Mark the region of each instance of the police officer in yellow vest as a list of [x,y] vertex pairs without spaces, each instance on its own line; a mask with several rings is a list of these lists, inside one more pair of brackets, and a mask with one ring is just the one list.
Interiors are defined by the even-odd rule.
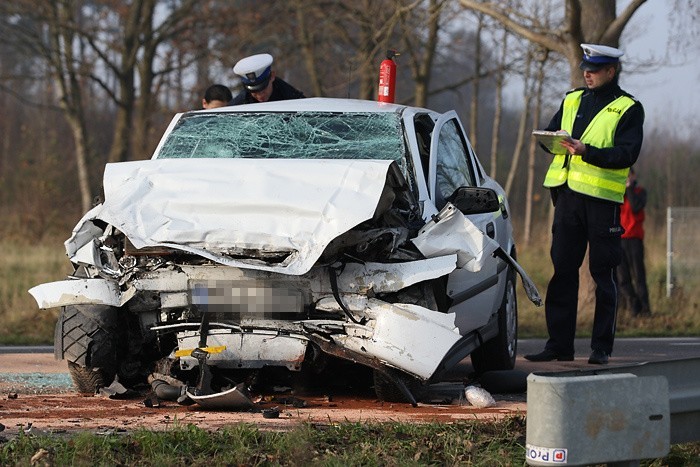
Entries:
[[524,356],[531,361],[571,361],[574,357],[574,343],[578,302],[579,273],[588,246],[589,249],[589,270],[596,284],[594,320],[589,364],[606,364],[612,352],[616,323],[617,297],[615,269],[621,260],[621,243],[620,206],[623,201],[628,170],[637,160],[642,145],[644,113],[642,105],[618,86],[622,50],[604,45],[581,44],[583,51],[582,69],[586,87],[575,89],[567,93],[559,109],[545,130],[566,130],[573,138],[564,144],[563,154],[555,154],[545,177],[544,186],[549,188],[555,208],[551,252],[554,272],[547,289],[545,311],[549,338],[542,352]]

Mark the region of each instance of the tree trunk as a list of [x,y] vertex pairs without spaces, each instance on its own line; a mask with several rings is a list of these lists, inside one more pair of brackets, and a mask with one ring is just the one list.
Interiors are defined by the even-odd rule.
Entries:
[[[525,216],[523,232],[523,244],[527,247],[530,243],[532,223],[533,198],[535,174],[535,164],[538,148],[535,139],[531,137],[528,154],[527,180],[526,191]],[[533,116],[533,124],[538,127],[541,116],[542,97],[545,78],[545,68],[547,61],[548,55],[546,51],[542,51],[542,55],[538,58],[538,71],[536,79],[536,89]]]
[[297,24],[297,39],[299,43],[300,53],[305,66],[309,79],[309,84],[312,90],[313,95],[319,97],[324,96],[323,86],[316,68],[313,35],[313,27],[308,26],[306,20],[308,17],[305,6],[308,7],[309,2],[304,0],[294,0],[293,5],[296,14]]
[[80,195],[82,212],[86,212],[92,207],[93,201],[89,185],[89,177],[87,163],[89,149],[88,148],[86,131],[83,119],[77,116],[68,115],[68,120],[73,136],[75,147],[75,152],[78,180],[78,184]]
[[118,82],[119,94],[115,96],[117,104],[117,111],[113,144],[108,158],[109,162],[120,162],[129,160],[131,152],[133,131],[133,119],[135,103],[135,77],[138,53],[141,47],[142,20],[148,22],[152,16],[152,10],[155,6],[155,0],[134,0],[123,19],[123,36],[120,42],[121,51],[119,55],[119,63],[110,63],[111,67],[115,70]]
[[527,124],[532,91],[530,79],[532,56],[532,50],[529,50],[527,56],[525,67],[525,72],[523,94],[523,108],[518,129],[517,138],[511,161],[511,165],[504,188],[507,197],[509,197],[517,170],[522,149],[524,142]]
[[80,10],[71,2],[51,4],[52,17],[48,18],[49,36],[52,45],[52,49],[47,59],[52,66],[51,73],[60,93],[59,104],[67,118],[74,138],[76,163],[81,205],[83,212],[88,211],[92,204],[88,170],[89,140],[87,134],[87,127],[83,103],[82,88],[79,78],[78,64],[81,60],[76,59],[75,52],[81,52],[82,48],[76,46],[77,39],[74,30],[67,26],[74,22],[80,24],[81,20],[73,15],[80,15]]
[[499,70],[496,76],[495,103],[495,111],[492,132],[491,146],[490,167],[490,176],[495,179],[497,178],[498,158],[498,153],[500,138],[500,128],[502,113],[502,101],[503,89],[505,81],[505,74],[504,70],[506,62],[508,31],[504,28],[501,46],[499,61]]
[[[469,136],[471,143],[475,150],[477,150],[478,142],[478,116],[479,108],[478,104],[479,98],[480,79],[476,78],[472,84],[472,91],[470,107],[470,117],[469,128],[470,126]],[[484,20],[483,15],[477,13],[477,29],[475,39],[474,74],[478,77],[481,73],[481,47],[482,49],[481,36]]]
[[[428,94],[430,87],[430,82],[432,67],[439,38],[438,35],[440,27],[439,22],[442,4],[435,0],[430,0],[428,10],[427,27],[428,31],[426,44],[416,50],[411,51],[411,56],[415,57],[412,61],[414,72],[414,87],[415,91],[413,105],[420,107],[427,107],[428,103]],[[412,35],[404,33],[404,43],[409,44]]]

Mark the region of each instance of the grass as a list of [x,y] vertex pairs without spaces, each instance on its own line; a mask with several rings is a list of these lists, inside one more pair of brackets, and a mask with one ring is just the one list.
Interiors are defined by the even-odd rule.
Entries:
[[[684,288],[678,288],[669,299],[666,295],[666,265],[665,232],[660,229],[649,229],[645,240],[647,273],[647,281],[653,314],[649,317],[637,318],[623,310],[618,314],[616,337],[666,337],[695,336],[700,335],[700,287],[692,287],[692,281],[700,279],[700,271],[696,271],[694,276],[689,276],[689,285]],[[539,244],[518,249],[518,260],[538,287],[541,296],[544,300],[547,285],[552,273],[552,267],[549,255],[549,240],[545,234]],[[522,287],[518,287],[519,323],[519,336],[523,338],[547,338],[544,307],[537,307],[529,301]],[[577,323],[577,337],[589,337],[591,333],[594,309],[594,285],[587,271],[587,258],[582,268],[581,289],[579,295],[579,309]]]
[[481,422],[448,424],[358,423],[345,423],[329,425],[305,424],[284,432],[259,429],[252,425],[244,424],[234,425],[212,432],[201,429],[193,425],[177,426],[161,433],[140,429],[130,434],[99,436],[87,433],[68,436],[54,436],[32,437],[23,434],[0,446],[0,466],[30,465],[31,458],[43,448],[47,465],[123,465],[176,465],[199,466],[236,465],[246,466],[269,465],[314,465],[337,466],[360,465],[488,465],[523,465],[525,428],[524,419],[520,417],[492,423]]
[[0,330],[0,344],[13,345],[51,344],[53,340],[53,331],[59,310],[39,310],[28,289],[38,284],[64,279],[71,270],[70,264],[66,257],[61,241],[56,240],[41,244],[30,245],[17,241],[12,242],[4,241],[0,242],[0,303],[0,319],[4,323]]
[[[411,466],[434,465],[507,466],[524,465],[525,421],[523,417],[512,417],[499,421],[491,422],[477,421],[448,424],[427,423],[423,424],[388,423],[346,423],[326,425],[304,424],[286,431],[261,430],[250,424],[233,425],[214,431],[207,431],[192,425],[175,425],[162,433],[140,429],[128,434],[97,435],[85,432],[73,435],[31,436],[22,434],[0,446],[0,466],[34,465],[63,465],[86,466],[100,465],[143,466],[230,466],[300,466]],[[674,446],[666,458],[643,461],[644,466],[671,466],[692,465],[700,456],[700,442]]]

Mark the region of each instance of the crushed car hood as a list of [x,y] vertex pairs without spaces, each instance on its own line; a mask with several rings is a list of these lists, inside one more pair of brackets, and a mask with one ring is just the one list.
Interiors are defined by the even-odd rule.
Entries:
[[[86,257],[85,248],[92,248],[95,218],[107,222],[126,235],[136,248],[159,246],[175,248],[199,255],[225,265],[301,275],[309,271],[331,240],[373,216],[384,187],[391,161],[360,160],[208,159],[165,159],[110,164],[106,166],[104,177],[105,201],[85,215],[66,242],[68,257]],[[262,261],[266,258],[275,257],[276,261]]]

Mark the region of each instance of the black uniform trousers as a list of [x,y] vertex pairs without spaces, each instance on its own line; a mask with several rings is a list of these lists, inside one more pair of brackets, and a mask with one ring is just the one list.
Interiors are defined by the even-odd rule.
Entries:
[[555,210],[552,231],[553,238],[550,252],[554,271],[548,286],[545,302],[545,310],[549,339],[545,347],[561,355],[573,355],[578,303],[579,271],[589,246],[589,269],[596,286],[594,320],[591,343],[591,349],[612,353],[616,322],[617,296],[615,269],[621,260],[621,244],[620,209],[618,204],[573,192],[566,186],[554,188]]

